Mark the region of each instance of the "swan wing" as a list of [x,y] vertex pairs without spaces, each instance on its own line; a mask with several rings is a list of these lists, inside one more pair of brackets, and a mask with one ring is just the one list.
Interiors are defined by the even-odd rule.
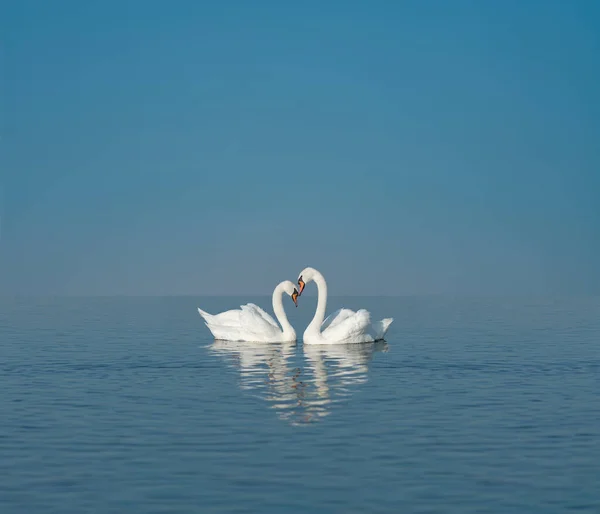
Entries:
[[273,321],[271,317],[271,322],[267,321],[270,317],[268,314],[261,309],[257,310],[253,308],[244,308],[247,306],[243,306],[241,316],[241,330],[243,334],[243,339],[256,342],[270,340],[281,335],[282,331]]
[[329,328],[331,328],[342,322],[349,317],[356,313],[350,309],[341,308],[329,315],[323,322],[321,326],[321,330],[322,332]]
[[211,315],[198,308],[200,314],[204,319],[207,326],[215,338],[219,339],[235,341],[262,341],[277,337],[281,330],[271,316],[262,309],[256,305],[251,303],[240,306],[240,309],[234,309],[215,315]]
[[277,323],[273,318],[273,317],[257,305],[252,303],[246,304],[241,306],[242,312],[246,313],[250,316],[251,322],[257,326],[261,326],[263,323],[277,330],[280,329]]
[[328,328],[322,332],[322,336],[327,340],[332,342],[339,341],[341,342],[346,340],[353,339],[359,336],[364,336],[366,333],[370,324],[370,312],[364,309],[361,309],[356,312],[352,312],[352,314],[345,317],[345,318],[334,325],[330,324]]
[[208,325],[225,326],[234,326],[239,325],[240,321],[240,315],[241,311],[238,309],[234,309],[222,312],[222,313],[212,315],[198,308],[200,314]]

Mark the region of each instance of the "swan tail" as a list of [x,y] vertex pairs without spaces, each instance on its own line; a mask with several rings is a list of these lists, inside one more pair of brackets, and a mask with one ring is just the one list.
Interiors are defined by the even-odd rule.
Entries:
[[200,315],[204,319],[204,323],[207,327],[215,339],[220,339],[222,335],[222,329],[215,321],[215,316],[208,313],[199,308],[198,307],[198,311]]
[[383,340],[386,333],[390,326],[393,321],[393,318],[385,318],[372,324],[374,335],[374,340]]
[[198,307],[198,311],[204,320],[206,326],[213,332],[213,328],[218,327],[219,325],[218,321],[215,319],[216,317],[199,308]]
[[206,322],[209,322],[213,317],[213,316],[205,311],[201,310],[203,309],[198,308],[198,310],[199,314],[203,317]]

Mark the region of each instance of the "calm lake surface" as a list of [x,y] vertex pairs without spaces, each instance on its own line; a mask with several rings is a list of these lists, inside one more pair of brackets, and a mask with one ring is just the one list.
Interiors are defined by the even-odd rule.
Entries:
[[[600,512],[600,298],[498,299],[434,297],[408,298],[329,298],[327,313],[342,306],[369,309],[375,318],[395,317],[385,344],[306,348],[301,345],[215,344],[195,308],[215,313],[252,301],[272,313],[270,297],[113,298],[0,299],[0,510],[3,514],[70,513],[405,513],[529,513]],[[297,310],[287,296],[283,302],[300,338],[314,311],[317,298],[302,296]]]

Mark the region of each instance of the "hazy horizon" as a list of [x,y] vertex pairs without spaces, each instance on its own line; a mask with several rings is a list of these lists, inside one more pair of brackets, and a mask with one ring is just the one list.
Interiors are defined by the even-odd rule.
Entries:
[[214,4],[139,2],[88,4],[67,0],[60,7],[35,0],[1,7],[0,26],[4,40],[0,134],[0,296],[224,296],[269,295],[280,280],[295,280],[304,266],[314,266],[326,276],[331,296],[587,296],[600,294],[600,68],[593,65],[600,51],[600,4],[591,2],[530,1],[505,3],[443,2],[366,5],[361,3],[282,5],[271,2]]
[[[446,299],[491,299],[500,300],[504,299],[537,300],[548,301],[554,299],[583,299],[600,298],[600,294],[563,294],[559,293],[551,294],[542,293],[536,294],[528,294],[520,293],[508,294],[490,293],[486,294],[468,293],[411,293],[395,295],[378,294],[328,294],[328,310],[330,310],[329,300],[334,299],[374,298],[407,299],[429,299],[433,298]],[[249,301],[258,298],[270,300],[273,294],[245,292],[245,293],[209,294],[195,294],[191,293],[181,294],[82,294],[0,294],[0,299],[22,298],[27,299],[43,299],[56,298],[61,299],[122,298],[126,299],[145,298],[151,299],[172,298],[229,298],[244,301],[247,297]],[[309,294],[303,293],[302,298],[309,298],[316,306],[317,293]]]

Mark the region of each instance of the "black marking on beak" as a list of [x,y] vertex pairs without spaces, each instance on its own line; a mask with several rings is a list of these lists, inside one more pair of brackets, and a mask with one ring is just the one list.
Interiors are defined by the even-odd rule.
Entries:
[[298,294],[300,297],[305,287],[305,283],[303,280],[301,275],[298,279],[299,290]]

